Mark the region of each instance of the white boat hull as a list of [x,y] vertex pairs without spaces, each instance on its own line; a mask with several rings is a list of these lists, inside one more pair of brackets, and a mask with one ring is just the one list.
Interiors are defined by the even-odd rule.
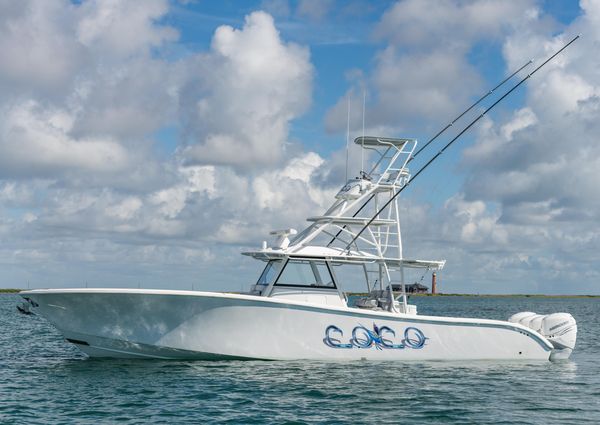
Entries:
[[542,335],[519,324],[493,320],[405,315],[313,304],[247,295],[182,291],[120,289],[78,289],[74,290],[32,290],[20,294],[31,303],[33,312],[46,318],[71,342],[91,357],[130,357],[216,359],[241,359],[396,360],[549,360],[553,347]]

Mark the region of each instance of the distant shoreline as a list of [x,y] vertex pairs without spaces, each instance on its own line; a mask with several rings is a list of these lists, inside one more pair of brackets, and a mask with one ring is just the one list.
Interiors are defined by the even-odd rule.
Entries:
[[[407,296],[424,297],[492,297],[515,298],[600,298],[600,295],[571,295],[567,294],[563,295],[528,294],[465,294],[441,293],[437,294],[423,293],[407,294]],[[18,293],[27,289],[5,288],[0,288],[0,293]],[[357,296],[367,296],[367,293],[348,293],[348,295]]]

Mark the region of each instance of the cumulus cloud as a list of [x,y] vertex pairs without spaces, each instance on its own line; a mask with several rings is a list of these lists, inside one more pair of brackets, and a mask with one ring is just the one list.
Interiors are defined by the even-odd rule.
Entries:
[[[469,54],[476,43],[493,42],[512,32],[516,24],[524,19],[524,15],[534,13],[533,1],[492,2],[485,0],[463,2],[451,0],[441,2],[429,1],[404,0],[394,3],[383,15],[374,32],[374,37],[386,43],[385,47],[376,56],[373,69],[361,82],[369,94],[366,117],[367,127],[389,127],[398,132],[415,132],[430,127],[432,123],[439,125],[440,120],[451,117],[467,105],[472,97],[484,89],[481,76],[469,59]],[[329,131],[341,131],[345,125],[345,102],[341,99],[327,114],[326,126]]]
[[469,172],[460,194],[446,203],[441,221],[446,221],[444,238],[463,241],[458,248],[464,255],[468,253],[483,265],[479,273],[487,281],[496,280],[493,276],[504,272],[509,279],[526,279],[527,285],[541,291],[566,292],[573,290],[593,292],[598,290],[581,282],[596,274],[597,248],[600,232],[597,225],[600,197],[598,190],[600,148],[596,140],[600,130],[597,120],[600,79],[590,58],[598,56],[597,11],[589,2],[581,2],[583,14],[561,33],[552,36],[540,22],[544,19],[541,13],[530,13],[503,43],[503,54],[509,66],[516,66],[534,53],[541,59],[552,54],[579,32],[583,34],[580,40],[527,82],[524,106],[499,118],[487,118],[478,129],[475,144],[464,151],[462,167]]
[[[175,58],[166,53],[178,43],[177,31],[168,24],[169,2],[158,0],[141,3],[106,0],[49,2],[32,0],[0,3],[0,83],[0,260],[6,285],[36,282],[36,286],[99,284],[188,287],[204,278],[234,290],[222,267],[250,274],[258,271],[239,255],[239,244],[257,246],[271,228],[302,227],[306,217],[324,210],[345,175],[345,152],[334,152],[329,158],[289,144],[289,125],[310,107],[314,72],[308,49],[284,39],[271,16],[263,12],[250,13],[242,25],[216,28],[208,51],[189,50]],[[330,131],[346,130],[346,98],[351,97],[353,135],[360,135],[363,86],[367,93],[367,130],[390,136],[452,115],[486,84],[470,57],[474,45],[500,46],[508,70],[554,51],[574,33],[585,33],[581,41],[528,82],[523,103],[514,112],[486,118],[477,128],[476,142],[463,153],[460,170],[466,173],[459,192],[436,207],[403,195],[402,209],[406,256],[449,260],[444,271],[454,290],[513,291],[522,282],[528,291],[562,291],[564,282],[596,281],[600,233],[596,226],[600,204],[598,193],[598,125],[600,72],[597,65],[600,14],[594,2],[582,1],[582,15],[562,31],[535,3],[473,1],[419,2],[409,0],[393,4],[372,34],[383,45],[373,59],[371,72],[348,71],[348,90],[330,110],[325,123]],[[326,16],[329,3],[300,2],[294,12],[316,21]],[[173,128],[168,154],[156,154],[156,131]],[[286,17],[288,3],[271,1],[263,3]],[[351,149],[351,163],[360,164],[360,153]]]
[[172,81],[173,66],[152,57],[151,49],[176,39],[177,31],[156,21],[167,12],[168,2],[161,0],[153,0],[142,5],[136,2],[92,1],[81,3],[29,1],[4,4],[0,20],[0,55],[4,58],[0,67],[0,111],[0,172],[3,177],[22,176],[51,178],[65,175],[69,170],[86,171],[98,179],[98,173],[107,175],[136,169],[141,161],[152,162],[148,140],[149,134],[172,120],[175,109]]
[[[467,63],[464,57],[448,51],[437,51],[420,54],[407,55],[398,51],[394,46],[389,46],[377,56],[377,65],[369,79],[366,90],[370,92],[365,118],[368,127],[390,127],[400,131],[415,130],[419,124],[438,122],[459,110],[481,86],[481,78],[471,65]],[[339,130],[345,122],[346,101],[341,98],[336,105],[329,111],[326,120],[326,126],[331,131]],[[357,111],[362,111],[362,96],[353,95],[353,106],[354,116],[351,122],[356,131],[362,121],[362,117],[357,116]],[[356,87],[353,92],[360,92]]]
[[25,0],[17,2],[3,2],[0,11],[0,54],[3,58],[0,70],[0,87],[5,96],[9,94],[40,92],[47,94],[59,94],[70,85],[72,76],[84,63],[83,48],[71,34],[74,29],[76,7],[67,1],[46,2]]
[[163,43],[177,39],[178,33],[174,28],[154,24],[157,20],[163,17],[168,11],[168,3],[163,0],[152,0],[144,3],[142,8],[136,1],[100,0],[91,0],[82,4],[78,11],[81,18],[77,21],[76,31],[78,40],[85,46],[100,50],[104,56],[112,56],[120,58],[147,53],[150,48],[159,46]]
[[[596,187],[597,180],[593,170],[597,170],[600,151],[596,142],[596,135],[600,129],[594,116],[597,111],[600,78],[580,71],[587,69],[589,64],[586,56],[598,49],[597,43],[585,37],[561,56],[561,60],[550,64],[546,70],[529,82],[526,107],[515,112],[511,117],[483,128],[478,136],[478,142],[465,152],[465,162],[476,171],[465,187],[467,197],[500,200],[508,213],[501,219],[527,221],[528,210],[536,217],[540,208],[546,208],[549,214],[545,216],[548,221],[558,221],[574,217],[596,218],[595,212],[600,201]],[[546,55],[560,47],[569,38],[565,33],[544,42]],[[511,47],[520,44],[511,38],[504,49],[509,58],[516,56]],[[521,207],[530,202],[539,203],[535,209]],[[589,19],[585,18],[574,25],[579,26]]]
[[304,112],[310,103],[313,70],[307,49],[292,43],[286,43],[282,41],[271,16],[263,12],[255,12],[246,17],[244,27],[238,30],[228,26],[220,26],[215,33],[209,54],[198,57],[195,63],[200,70],[184,90],[182,101],[182,114],[187,115],[187,137],[190,145],[182,152],[189,164],[229,164],[244,168],[273,163],[281,158],[287,136],[289,122]]
[[0,125],[0,177],[51,177],[56,171],[67,172],[74,169],[98,173],[108,173],[125,170],[130,161],[127,152],[120,144],[109,138],[90,138],[74,139],[69,136],[73,121],[72,117],[66,111],[45,109],[37,102],[29,101],[5,110]]
[[[101,0],[57,3],[33,1],[0,5],[0,53],[7,59],[0,64],[0,121],[0,256],[6,276],[34,280],[40,268],[21,269],[34,261],[48,272],[45,284],[58,285],[80,273],[97,280],[110,276],[114,282],[129,282],[137,276],[147,281],[149,276],[138,265],[155,273],[150,280],[160,285],[161,264],[196,270],[180,280],[193,283],[199,269],[209,269],[218,254],[220,265],[240,263],[237,244],[257,244],[272,227],[301,226],[309,210],[321,209],[327,191],[311,187],[310,178],[324,161],[319,155],[297,149],[287,153],[289,123],[310,105],[313,69],[307,48],[282,40],[271,16],[261,11],[250,14],[242,28],[223,26],[216,29],[209,52],[191,52],[182,58],[170,59],[160,51],[177,41],[177,31],[162,22],[170,7],[164,0],[146,2]],[[173,150],[167,157],[155,154],[156,130],[174,126],[183,140],[172,140]]]
[[485,0],[473,1],[462,1],[446,0],[442,1],[428,0],[405,0],[396,2],[389,10],[385,12],[375,32],[377,37],[389,40],[396,46],[405,46],[411,49],[434,48],[443,43],[445,48],[469,48],[471,43],[484,37],[500,37],[502,33],[516,18],[525,14],[535,14],[534,2],[517,0],[498,2]]
[[[600,15],[594,2],[581,1],[582,15],[562,29],[536,3],[479,1],[430,3],[407,0],[395,3],[383,16],[374,36],[387,43],[376,58],[374,70],[362,79],[329,111],[326,123],[329,131],[341,131],[346,125],[346,97],[365,85],[369,93],[367,105],[367,125],[395,126],[395,132],[406,132],[415,124],[426,127],[435,118],[454,115],[473,93],[472,89],[482,85],[481,77],[469,61],[469,52],[478,43],[501,43],[503,59],[508,69],[516,69],[533,56],[538,64],[579,32],[583,38],[537,74],[523,88],[525,96],[524,104],[513,112],[484,118],[475,129],[475,143],[464,151],[459,165],[466,178],[458,192],[438,208],[423,209],[411,204],[425,215],[406,214],[404,228],[407,255],[427,257],[435,255],[448,260],[444,274],[461,277],[462,282],[454,281],[456,290],[472,287],[475,281],[486,292],[521,291],[568,292],[572,290],[598,292],[593,287],[582,285],[583,276],[597,276],[595,255],[580,255],[592,251],[600,236],[597,225],[599,208],[598,175],[600,153],[597,142],[600,74],[595,63]],[[580,289],[565,289],[566,282]],[[522,282],[522,288],[513,282]]]

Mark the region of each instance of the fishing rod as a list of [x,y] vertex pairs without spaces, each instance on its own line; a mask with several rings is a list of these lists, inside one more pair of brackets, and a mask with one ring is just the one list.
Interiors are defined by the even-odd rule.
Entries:
[[416,157],[430,144],[435,140],[449,128],[457,121],[470,111],[481,102],[490,95],[497,89],[503,85],[522,70],[533,62],[532,58],[530,60],[498,84],[487,93],[481,97],[467,109],[455,118],[442,129],[434,136],[425,143],[409,160],[409,162]]
[[[533,60],[530,60],[511,74],[482,96],[464,111],[455,118],[425,143],[423,147],[418,150],[409,160],[408,163],[418,156],[424,149],[441,135],[455,123],[496,90],[533,62]],[[369,202],[373,199],[375,195],[371,195],[353,215],[353,218],[357,216]],[[330,241],[327,246],[331,245],[343,231],[341,228],[336,235]]]
[[397,196],[433,162],[448,148],[485,115],[504,99],[525,82],[545,65],[549,62],[578,39],[581,35],[578,35],[547,59],[530,73],[522,79],[484,111],[452,139],[435,155],[423,166],[419,169],[412,179],[402,187],[385,203],[383,207],[376,212],[367,223],[356,235],[346,247],[344,251],[349,251],[352,245],[369,226],[383,210],[385,210]]

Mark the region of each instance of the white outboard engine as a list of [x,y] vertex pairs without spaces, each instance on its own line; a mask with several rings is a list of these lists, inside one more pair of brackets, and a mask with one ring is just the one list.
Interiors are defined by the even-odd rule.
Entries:
[[540,315],[533,312],[521,312],[515,314],[508,319],[509,322],[521,324],[539,333],[547,339],[554,347],[549,360],[567,359],[575,347],[577,332],[577,325],[575,320],[571,314],[567,313],[557,313],[546,315]]

